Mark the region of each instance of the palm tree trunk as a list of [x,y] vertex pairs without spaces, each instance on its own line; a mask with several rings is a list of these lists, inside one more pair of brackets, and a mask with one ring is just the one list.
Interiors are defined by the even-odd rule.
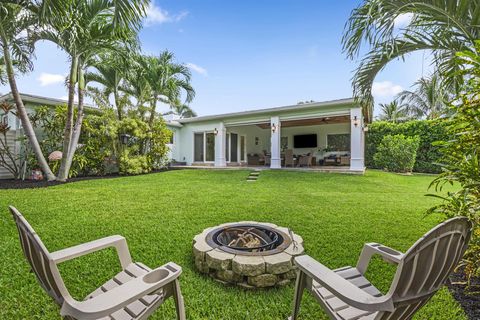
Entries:
[[69,81],[68,87],[69,89],[68,96],[67,115],[64,132],[63,150],[63,154],[59,171],[58,176],[58,180],[62,181],[66,181],[68,177],[67,163],[68,155],[70,152],[70,148],[72,140],[73,128],[74,105],[75,91],[75,85],[77,81],[78,63],[78,57],[72,57]]
[[71,142],[69,151],[66,158],[66,166],[65,170],[66,170],[68,176],[78,144],[81,132],[84,116],[84,95],[85,91],[84,76],[83,69],[82,71],[80,67],[79,73],[78,84],[78,105],[77,116],[73,130],[72,140]]
[[114,100],[117,111],[118,116],[118,120],[122,120],[123,116],[123,110],[121,106],[119,104],[118,88],[114,88]]
[[10,84],[11,92],[15,102],[17,110],[17,115],[20,119],[25,133],[31,146],[40,167],[46,176],[48,181],[54,181],[56,178],[49,166],[43,154],[39,143],[36,136],[35,132],[31,123],[17,87],[13,66],[6,39],[2,37],[4,57],[9,84]]
[[155,119],[156,107],[157,96],[154,96],[152,101],[151,102],[151,107],[150,111],[149,124],[150,128],[152,128]]

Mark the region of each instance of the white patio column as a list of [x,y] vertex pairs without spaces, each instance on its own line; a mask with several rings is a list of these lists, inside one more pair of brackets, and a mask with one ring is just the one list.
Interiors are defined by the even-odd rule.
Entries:
[[214,166],[219,167],[225,167],[226,165],[226,158],[225,156],[226,152],[225,148],[226,144],[226,130],[225,126],[223,122],[221,122],[216,128],[217,133],[215,137],[215,159]]
[[363,121],[362,108],[350,108],[351,134],[351,153],[350,170],[355,171],[362,171],[365,169],[364,158],[364,140]]
[[280,119],[277,115],[276,117],[271,117],[271,153],[271,164],[270,168],[281,168],[280,148],[281,138],[280,140],[281,134],[281,124]]

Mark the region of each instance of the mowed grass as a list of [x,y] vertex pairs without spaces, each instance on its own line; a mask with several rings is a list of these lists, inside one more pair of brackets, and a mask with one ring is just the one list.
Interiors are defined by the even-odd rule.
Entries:
[[[225,286],[195,272],[191,251],[192,238],[205,228],[226,222],[249,220],[270,222],[291,228],[304,238],[307,253],[331,268],[354,265],[365,242],[379,242],[402,251],[406,250],[424,233],[441,220],[440,216],[424,216],[425,210],[436,203],[435,199],[424,196],[432,176],[404,176],[369,170],[364,176],[302,172],[264,171],[257,182],[246,182],[248,171],[181,170],[141,176],[78,182],[43,189],[27,190],[0,190],[0,319],[59,319],[59,308],[41,289],[22,254],[15,225],[7,209],[8,204],[16,206],[32,224],[49,250],[53,251],[113,234],[120,234],[127,238],[133,258],[154,268],[172,260],[183,267],[181,286],[186,303],[187,319],[285,319],[289,315],[293,293],[293,284],[284,288],[250,291]],[[61,264],[60,270],[67,286],[75,298],[81,299],[120,270],[113,249]],[[415,319],[467,319],[447,289],[443,289],[416,315]],[[375,258],[367,275],[374,284],[384,292],[388,290],[395,268]],[[312,297],[305,293],[301,311],[301,319],[329,319]],[[152,319],[175,319],[173,301],[168,301],[153,315]]]

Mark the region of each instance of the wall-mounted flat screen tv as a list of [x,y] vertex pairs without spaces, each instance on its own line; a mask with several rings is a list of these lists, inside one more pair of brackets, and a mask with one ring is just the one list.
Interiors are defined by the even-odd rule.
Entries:
[[310,134],[306,135],[296,135],[292,138],[294,138],[294,148],[313,148],[317,147],[317,134]]

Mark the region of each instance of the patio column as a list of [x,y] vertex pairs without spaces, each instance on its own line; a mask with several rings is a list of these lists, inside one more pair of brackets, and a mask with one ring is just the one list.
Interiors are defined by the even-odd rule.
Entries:
[[277,115],[276,117],[271,117],[271,153],[271,163],[270,168],[281,168],[280,148],[281,138],[280,140],[281,134],[281,124],[280,119]]
[[364,158],[364,142],[363,119],[362,108],[350,108],[351,132],[351,153],[350,170],[355,171],[362,171],[365,169]]
[[225,167],[226,165],[226,159],[225,155],[226,151],[225,149],[226,143],[226,130],[225,126],[223,122],[222,122],[216,127],[217,133],[215,137],[215,159],[214,166],[219,167]]

